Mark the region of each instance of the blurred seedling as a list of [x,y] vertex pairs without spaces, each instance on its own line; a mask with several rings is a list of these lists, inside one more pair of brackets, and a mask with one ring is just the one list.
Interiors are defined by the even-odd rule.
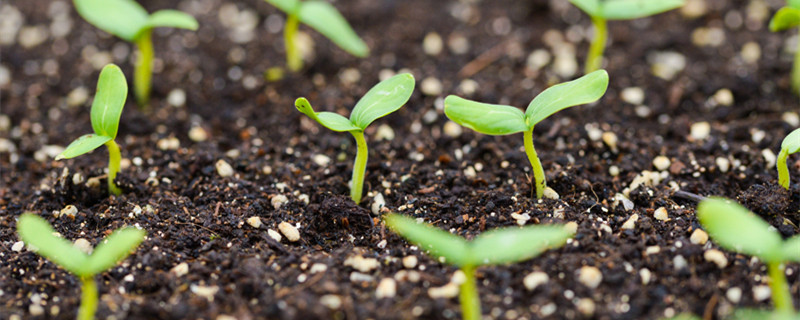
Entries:
[[800,129],[796,129],[785,137],[781,145],[781,149],[777,158],[777,163],[776,163],[778,174],[778,181],[781,186],[788,190],[790,187],[790,176],[787,164],[787,159],[789,155],[800,151]]
[[[800,26],[800,0],[787,0],[787,5],[778,10],[770,21],[769,28],[772,32],[782,31]],[[800,42],[798,42],[798,51],[795,52],[794,60],[791,75],[791,81],[792,89],[796,94],[800,94]]]

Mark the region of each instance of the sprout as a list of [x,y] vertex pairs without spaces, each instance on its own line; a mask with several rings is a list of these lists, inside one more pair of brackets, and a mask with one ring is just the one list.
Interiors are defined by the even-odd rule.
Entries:
[[352,55],[359,57],[366,57],[369,53],[369,48],[352,29],[344,17],[328,1],[312,0],[307,1],[295,0],[265,0],[286,13],[288,17],[284,29],[284,36],[288,66],[290,70],[297,71],[301,69],[303,64],[301,55],[296,46],[296,35],[300,22],[304,23],[317,31],[332,41],[338,46]]
[[590,47],[585,66],[585,73],[587,74],[599,69],[601,64],[608,34],[607,29],[607,20],[627,20],[645,17],[671,10],[680,7],[684,5],[685,0],[568,0],[573,4],[579,8],[590,16],[594,26],[595,33]]
[[98,28],[136,45],[139,51],[134,74],[134,89],[138,104],[144,108],[149,103],[154,53],[151,36],[153,27],[167,27],[197,30],[198,22],[191,16],[183,12],[175,10],[160,10],[150,14],[140,5],[136,1],[130,0],[74,0],[77,11],[84,19]]
[[95,97],[92,104],[90,116],[94,133],[84,135],[73,141],[62,153],[57,156],[54,160],[70,159],[92,151],[102,145],[106,145],[109,151],[108,180],[108,186],[109,192],[115,195],[119,195],[121,191],[114,183],[117,174],[120,170],[121,155],[119,147],[114,140],[117,135],[120,118],[127,96],[127,85],[124,75],[118,66],[110,63],[102,69],[99,78]]
[[788,135],[783,140],[776,164],[779,178],[779,184],[786,189],[789,190],[790,181],[790,177],[787,165],[787,161],[788,155],[793,154],[800,151],[800,129],[796,129]]
[[54,235],[55,231],[45,219],[30,213],[24,213],[17,222],[17,231],[21,239],[30,247],[35,247],[35,252],[60,266],[67,271],[80,278],[82,285],[82,296],[78,316],[78,320],[89,320],[94,318],[98,300],[98,291],[94,279],[95,275],[109,269],[128,256],[143,240],[146,232],[135,228],[126,228],[116,230],[103,241],[97,247],[91,254],[84,253],[70,242]]
[[[770,30],[774,32],[781,31],[800,26],[800,0],[788,0],[787,5],[777,11],[771,20],[769,26]],[[800,42],[798,42],[798,51],[796,51],[791,75],[791,81],[792,89],[796,94],[800,94]]]
[[800,234],[784,241],[779,234],[767,223],[742,206],[723,198],[711,198],[700,202],[697,211],[697,216],[701,224],[709,233],[710,237],[722,247],[733,251],[758,257],[768,265],[769,283],[772,293],[772,298],[778,317],[791,318],[794,314],[794,310],[782,263],[786,261],[800,262]]
[[394,76],[377,84],[366,93],[357,103],[348,119],[338,114],[330,112],[315,112],[306,98],[300,97],[294,102],[297,109],[327,128],[337,132],[350,132],[355,138],[357,145],[357,152],[353,170],[351,185],[351,197],[355,203],[360,203],[368,155],[367,144],[364,135],[364,130],[375,120],[385,116],[399,109],[408,101],[413,91],[415,84],[414,78],[411,74],[403,73]]
[[484,134],[493,135],[505,135],[524,132],[524,146],[533,170],[537,198],[541,198],[546,187],[544,171],[533,145],[532,133],[535,125],[551,115],[565,108],[597,101],[606,91],[608,84],[608,73],[604,70],[598,70],[575,80],[553,86],[543,91],[530,102],[525,113],[516,107],[475,102],[452,95],[445,98],[445,113],[447,117],[459,124]]
[[513,227],[493,230],[480,235],[469,242],[460,237],[426,224],[417,223],[414,219],[397,214],[389,214],[384,219],[388,227],[419,247],[427,251],[431,255],[444,258],[446,263],[459,267],[464,273],[467,279],[460,286],[460,300],[463,319],[472,320],[481,318],[480,302],[475,277],[475,269],[480,266],[505,264],[527,260],[537,256],[548,249],[560,247],[572,236],[572,232],[568,231],[561,225],[531,226],[520,228]]

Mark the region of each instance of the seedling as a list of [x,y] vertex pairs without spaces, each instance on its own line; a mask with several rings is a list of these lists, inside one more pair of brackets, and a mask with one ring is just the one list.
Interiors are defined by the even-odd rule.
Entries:
[[139,51],[138,57],[135,65],[134,80],[134,88],[137,101],[140,107],[146,107],[149,102],[154,54],[152,39],[152,29],[158,27],[168,27],[194,30],[198,29],[198,22],[191,16],[183,12],[175,10],[160,10],[150,14],[140,5],[136,1],[130,0],[74,0],[77,11],[84,19],[98,28],[125,40],[135,44]]
[[785,137],[782,143],[781,148],[777,160],[777,165],[779,184],[786,189],[789,190],[790,180],[790,176],[787,164],[787,159],[789,155],[800,151],[800,129],[796,129]]
[[307,99],[302,97],[295,100],[295,105],[297,109],[327,128],[337,132],[349,132],[354,136],[357,146],[357,152],[353,170],[351,185],[351,197],[355,203],[359,203],[361,198],[368,154],[367,144],[364,135],[364,130],[375,120],[396,111],[408,101],[413,91],[415,84],[414,78],[411,74],[403,73],[394,76],[379,83],[369,90],[357,103],[348,119],[338,114],[330,112],[315,112]]
[[590,16],[594,26],[594,36],[591,43],[587,57],[585,67],[585,73],[587,74],[599,69],[601,66],[604,50],[608,36],[607,25],[607,20],[630,20],[650,16],[677,8],[684,5],[685,0],[572,0],[568,0],[573,4],[579,8]]
[[608,85],[608,73],[604,70],[598,70],[575,80],[553,86],[543,91],[530,102],[525,113],[516,107],[475,102],[452,95],[445,98],[445,113],[450,119],[459,124],[484,134],[493,135],[508,135],[524,131],[524,144],[526,153],[533,169],[536,194],[537,198],[541,198],[546,187],[544,171],[533,145],[532,133],[535,125],[556,112],[569,107],[594,102],[604,95]]
[[[769,26],[770,30],[774,32],[781,31],[800,26],[800,0],[787,0],[787,5],[777,11],[771,20]],[[791,76],[791,81],[792,89],[796,94],[800,94],[800,41],[798,44],[798,49],[795,53],[794,61]]]
[[287,14],[287,18],[284,28],[284,36],[288,68],[293,71],[299,71],[303,64],[302,57],[296,45],[296,36],[299,26],[299,22],[306,24],[332,41],[338,46],[352,55],[359,57],[366,57],[369,53],[369,48],[358,36],[338,10],[326,1],[314,0],[305,1],[297,0],[265,0]]
[[469,241],[445,231],[423,223],[417,223],[414,219],[397,214],[389,214],[383,219],[388,227],[411,242],[427,251],[432,256],[443,258],[446,263],[459,267],[467,278],[460,286],[459,298],[462,310],[462,318],[466,320],[476,320],[481,318],[480,301],[475,278],[475,268],[482,266],[505,264],[523,261],[537,256],[548,249],[561,247],[573,234],[560,225],[539,225],[520,228],[512,227],[493,230],[482,234]]
[[95,97],[90,111],[91,123],[95,133],[83,135],[74,141],[61,153],[54,160],[70,159],[92,151],[102,145],[106,145],[109,152],[108,177],[108,191],[117,196],[122,192],[113,181],[120,170],[121,155],[119,147],[115,141],[117,135],[120,118],[127,96],[127,85],[124,75],[119,67],[113,64],[109,64],[102,69],[99,78]]
[[[800,234],[784,241],[778,232],[767,223],[742,206],[723,198],[710,198],[700,203],[697,210],[697,215],[700,222],[715,242],[722,247],[736,252],[756,256],[767,264],[773,303],[775,308],[773,319],[791,319],[800,315],[795,313],[785,275],[783,263],[787,261],[800,262]],[[751,319],[766,319],[766,317],[756,317]],[[754,311],[742,311],[749,314]]]
[[97,247],[91,254],[85,253],[76,247],[69,241],[54,235],[55,231],[45,219],[30,213],[24,213],[17,222],[17,231],[21,239],[35,252],[58,265],[67,271],[80,278],[82,285],[82,295],[78,315],[79,320],[93,320],[98,302],[98,290],[93,277],[98,274],[114,266],[129,255],[144,239],[146,232],[135,228],[125,228],[116,230],[103,241]]

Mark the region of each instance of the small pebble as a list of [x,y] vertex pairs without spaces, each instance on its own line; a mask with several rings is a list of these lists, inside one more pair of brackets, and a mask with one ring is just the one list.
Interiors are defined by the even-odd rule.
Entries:
[[523,283],[526,289],[530,291],[535,290],[539,286],[545,284],[549,281],[549,276],[543,272],[537,271],[529,274],[523,278]]
[[428,294],[431,298],[435,299],[439,298],[443,298],[447,299],[456,297],[459,293],[459,285],[451,282],[443,286],[439,287],[432,287],[428,290]]
[[272,229],[268,229],[267,232],[268,236],[269,236],[276,241],[279,242],[282,240],[282,237],[280,233]]
[[592,289],[597,288],[602,281],[603,277],[602,272],[598,268],[591,266],[584,266],[579,270],[579,274],[578,281],[588,287]]
[[526,64],[527,68],[532,71],[539,71],[543,67],[550,63],[551,59],[551,54],[545,49],[536,49],[527,57]]
[[274,196],[273,196],[270,201],[274,209],[277,210],[281,208],[284,204],[288,203],[288,199],[285,195],[279,194]]
[[12,245],[11,250],[15,252],[21,252],[21,251],[24,247],[24,242],[22,241],[17,241]]
[[371,205],[371,211],[375,216],[379,215],[381,210],[386,204],[385,199],[382,193],[378,192],[373,198],[373,202]]
[[380,140],[390,141],[394,139],[395,137],[395,133],[394,131],[389,125],[385,124],[381,124],[378,128],[376,133],[375,135],[375,139]]
[[655,210],[654,215],[655,219],[662,221],[664,221],[668,220],[668,212],[666,208],[665,207],[661,207]]
[[463,79],[458,86],[458,90],[462,92],[464,95],[469,96],[473,95],[478,89],[480,84],[476,81],[469,79]]
[[753,287],[753,296],[756,301],[764,301],[770,298],[771,296],[771,290],[769,286],[765,285],[759,285]]
[[639,87],[629,87],[622,90],[620,95],[622,100],[628,103],[635,105],[640,105],[644,102],[645,94],[644,90]]
[[369,283],[374,281],[374,277],[371,275],[362,273],[355,271],[350,274],[350,281],[353,282],[365,282]]
[[359,70],[354,68],[346,68],[341,71],[339,75],[339,78],[342,83],[346,85],[352,85],[358,82],[361,78],[361,74]]
[[649,284],[652,274],[650,270],[646,268],[643,268],[639,270],[639,274],[641,279],[642,284],[645,285]]
[[224,160],[221,159],[216,162],[215,166],[218,174],[222,177],[229,177],[233,175],[234,171],[230,164],[229,164]]
[[800,126],[800,115],[799,115],[795,112],[786,112],[782,114],[782,120],[793,127],[796,127]]
[[376,289],[376,299],[389,298],[393,298],[396,294],[396,281],[391,278],[383,278],[379,283]]
[[564,226],[567,231],[573,234],[577,233],[578,225],[576,222],[572,221],[568,222],[564,225]]
[[473,166],[470,166],[465,169],[464,170],[464,176],[468,178],[475,178],[477,175],[477,173]]
[[601,137],[602,141],[611,149],[611,151],[616,153],[618,149],[617,148],[618,139],[617,135],[613,132],[607,131],[609,132],[604,132]]
[[761,48],[757,42],[750,41],[744,44],[740,52],[740,55],[745,63],[752,64],[756,64],[761,56]]
[[660,249],[661,250],[659,246],[648,246],[645,251],[645,255],[651,255],[660,253]]
[[424,52],[428,55],[434,56],[440,54],[444,46],[443,41],[441,37],[438,33],[434,32],[429,32],[423,40],[423,48]]
[[560,197],[560,195],[553,189],[549,187],[546,187],[543,191],[543,197],[547,199],[549,199],[558,200]]
[[761,153],[766,163],[766,168],[772,168],[776,167],[777,157],[771,149],[763,149]]
[[706,139],[709,135],[711,130],[710,124],[704,121],[702,122],[698,122],[691,125],[690,134],[691,138],[697,141]]
[[167,99],[168,104],[174,107],[180,107],[184,105],[185,105],[186,99],[186,94],[184,90],[180,89],[174,89],[169,92]]
[[253,216],[247,219],[247,223],[254,228],[258,229],[259,228],[261,227],[262,223],[262,222],[260,218],[256,216]]
[[369,272],[379,267],[380,265],[377,259],[371,258],[365,258],[360,255],[354,255],[349,257],[344,261],[343,266],[349,266],[363,273]]
[[681,255],[678,255],[673,258],[673,265],[675,270],[678,271],[683,269],[687,267],[688,263],[686,259]]
[[180,142],[176,137],[172,136],[171,137],[163,138],[158,140],[157,143],[157,147],[161,150],[177,150],[180,146]]
[[312,161],[316,164],[321,167],[325,167],[331,162],[331,158],[323,154],[317,154],[312,157]]
[[665,156],[657,156],[652,162],[654,167],[658,170],[661,171],[667,170],[670,166],[671,162],[669,158]]
[[620,170],[619,167],[613,165],[609,167],[609,174],[610,176],[615,177],[619,175],[620,174]]
[[403,258],[402,261],[403,266],[408,269],[412,269],[416,267],[418,262],[418,258],[414,255],[410,255]]
[[591,317],[594,313],[596,308],[595,303],[591,298],[582,298],[577,301],[576,305],[576,309],[582,314],[587,317]]
[[208,135],[205,129],[200,126],[194,126],[189,130],[188,135],[190,139],[191,140],[195,142],[202,142],[207,140],[208,139]]
[[710,249],[705,251],[703,255],[705,260],[714,263],[721,269],[725,268],[728,264],[728,260],[724,254],[724,253],[718,250],[714,249]]
[[716,157],[715,162],[720,172],[725,173],[729,171],[730,167],[730,162],[727,158],[721,157]]
[[321,272],[325,272],[327,269],[328,268],[326,264],[320,263],[314,263],[309,270],[310,273],[313,274],[319,273]]
[[443,88],[441,81],[439,79],[432,77],[427,77],[421,82],[420,87],[421,92],[426,95],[433,96],[437,96],[442,94]]
[[705,231],[701,229],[695,229],[691,235],[690,237],[690,241],[692,244],[701,245],[705,245],[709,238],[708,234]]
[[176,277],[180,277],[189,273],[189,265],[185,262],[181,262],[170,270],[170,273],[174,274]]
[[738,304],[741,300],[742,295],[742,291],[741,288],[735,287],[731,287],[733,288],[729,288],[726,292],[726,296],[729,301],[735,304]]
[[671,80],[686,67],[687,63],[686,58],[683,54],[672,51],[666,51],[662,52],[657,52],[649,54],[647,59],[651,66],[651,72],[656,76],[665,80]]
[[444,134],[450,137],[455,138],[460,136],[463,132],[463,131],[462,127],[458,124],[452,121],[449,120],[444,124],[443,129]]
[[74,241],[73,246],[74,247],[78,249],[82,252],[86,254],[90,254],[93,250],[93,248],[91,244],[87,239],[83,238],[79,238]]
[[300,240],[300,234],[297,228],[296,228],[292,225],[284,221],[284,222],[279,223],[278,228],[280,231],[289,241],[294,242]]
[[327,294],[327,295],[322,296],[319,301],[319,303],[328,308],[331,309],[335,310],[340,308],[342,304],[342,300],[339,296],[331,294]]
[[72,205],[66,205],[60,212],[60,213],[59,217],[64,216],[70,217],[74,217],[78,212],[78,210],[76,206]]
[[89,97],[89,90],[84,87],[78,87],[69,92],[66,98],[66,102],[69,107],[75,107],[83,105],[87,101]]
[[466,54],[469,50],[470,47],[469,40],[465,37],[459,34],[451,34],[448,39],[448,47],[453,53],[457,55]]
[[621,227],[621,228],[625,230],[629,230],[634,229],[639,217],[638,214],[634,214],[627,220],[625,221]]

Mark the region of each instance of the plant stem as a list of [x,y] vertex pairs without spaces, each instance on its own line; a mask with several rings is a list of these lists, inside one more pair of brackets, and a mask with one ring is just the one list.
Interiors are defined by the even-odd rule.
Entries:
[[536,198],[542,198],[544,189],[546,188],[545,176],[542,165],[534,148],[532,135],[533,131],[532,128],[529,131],[524,131],[524,143],[525,151],[532,166],[534,178],[534,186],[536,193]]
[[772,293],[772,298],[775,309],[778,313],[787,314],[794,314],[794,308],[792,303],[791,296],[784,271],[784,266],[779,262],[767,262],[769,275],[770,279],[769,283]]
[[109,192],[115,195],[121,195],[121,190],[115,185],[114,181],[117,175],[120,170],[121,156],[120,148],[119,147],[114,140],[110,140],[104,144],[108,147],[109,154],[108,177],[108,186]]
[[299,26],[299,19],[296,13],[288,15],[284,30],[284,35],[287,59],[287,65],[290,70],[296,72],[300,70],[303,64],[302,57],[296,45],[296,36]]
[[81,304],[79,308],[77,320],[93,320],[97,308],[98,296],[98,292],[96,284],[93,277],[89,276],[81,277],[82,287],[82,291]]
[[797,50],[795,54],[792,71],[792,80],[791,78],[792,89],[795,94],[800,94],[800,41],[798,41],[798,45]]
[[368,147],[364,136],[363,131],[349,131],[355,138],[357,145],[357,152],[354,164],[351,183],[351,197],[356,204],[360,203],[363,191],[363,186],[368,156]]
[[154,53],[152,41],[152,29],[148,29],[143,31],[139,37],[134,41],[139,51],[138,58],[135,66],[134,79],[134,88],[137,101],[141,109],[146,109],[148,105],[151,90],[152,68]]
[[465,266],[461,269],[465,276],[465,282],[461,284],[460,288],[459,299],[462,310],[462,320],[481,320],[481,309],[479,296],[475,278],[475,266]]
[[790,176],[787,165],[788,150],[782,149],[779,154],[777,158],[777,163],[776,165],[778,173],[778,183],[783,187],[789,191]]
[[585,65],[585,74],[588,74],[599,69],[601,66],[602,60],[607,39],[607,24],[606,19],[599,17],[591,17],[594,27],[595,32],[590,46]]

